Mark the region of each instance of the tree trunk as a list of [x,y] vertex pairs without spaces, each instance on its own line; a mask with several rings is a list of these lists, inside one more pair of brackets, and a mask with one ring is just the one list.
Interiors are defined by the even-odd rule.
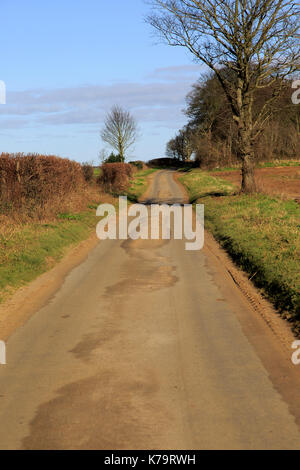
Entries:
[[254,171],[254,164],[253,157],[250,155],[246,155],[242,160],[242,192],[248,194],[256,192],[257,189],[256,186]]
[[125,162],[124,150],[123,146],[123,142],[120,140],[119,141],[119,154],[122,160],[122,162]]
[[242,185],[241,189],[243,193],[249,194],[257,191],[254,172],[255,165],[253,148],[251,140],[251,130],[250,126],[244,125],[239,129],[238,134],[238,155],[242,162]]
[[238,116],[235,120],[238,126],[238,139],[237,144],[238,156],[242,162],[242,184],[241,191],[248,194],[256,192],[256,187],[254,171],[254,156],[252,136],[252,117],[253,97],[254,96],[244,91],[249,88],[249,77],[239,77],[237,92],[237,100]]

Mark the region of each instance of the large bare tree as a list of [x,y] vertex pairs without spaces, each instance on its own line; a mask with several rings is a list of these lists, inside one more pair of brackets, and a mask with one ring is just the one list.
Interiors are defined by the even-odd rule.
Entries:
[[133,116],[127,111],[118,106],[114,106],[111,110],[106,117],[103,129],[101,131],[101,137],[103,141],[107,143],[117,151],[123,161],[125,161],[125,154],[128,149],[133,145],[136,140],[138,135],[138,131],[137,124]]
[[[242,190],[249,193],[256,190],[254,174],[254,160],[253,143],[262,131],[269,116],[269,106],[278,96],[286,77],[295,72],[299,66],[299,10],[295,2],[288,0],[149,0],[153,7],[153,13],[148,17],[148,21],[165,41],[172,46],[183,46],[193,54],[195,59],[205,64],[214,71],[224,91],[231,108],[233,118],[237,125],[237,141],[238,155],[242,162]],[[272,86],[272,94],[257,114],[253,112],[254,95],[257,89]]]

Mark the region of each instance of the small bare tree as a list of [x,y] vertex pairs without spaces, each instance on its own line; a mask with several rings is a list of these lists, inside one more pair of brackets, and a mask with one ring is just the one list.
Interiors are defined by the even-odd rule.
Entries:
[[188,127],[184,127],[183,129],[179,130],[178,134],[172,139],[167,143],[166,150],[166,154],[168,157],[178,159],[184,161],[190,161],[193,150],[192,137],[193,135],[191,131]]
[[[153,14],[148,17],[148,21],[169,45],[186,47],[194,56],[196,60],[201,61],[214,71],[223,89],[230,106],[233,118],[237,125],[238,133],[237,141],[238,155],[242,162],[242,190],[249,193],[256,190],[254,174],[254,158],[253,145],[269,117],[269,106],[278,96],[286,77],[296,71],[299,66],[299,10],[296,3],[290,0],[149,0],[154,9]],[[253,110],[254,94],[258,90],[272,85],[272,95],[256,114]]]
[[101,137],[103,141],[107,143],[116,150],[119,154],[122,160],[125,161],[125,154],[128,149],[133,145],[137,138],[138,134],[137,124],[134,118],[129,112],[124,110],[118,106],[114,106],[106,117],[104,126],[101,132]]

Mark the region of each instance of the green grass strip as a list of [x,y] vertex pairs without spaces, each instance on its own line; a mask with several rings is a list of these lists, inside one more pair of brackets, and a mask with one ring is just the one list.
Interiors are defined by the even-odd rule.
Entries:
[[133,202],[137,202],[142,195],[146,192],[148,185],[147,175],[148,176],[158,170],[156,169],[146,169],[148,170],[143,170],[136,172],[132,178],[131,177],[130,185],[128,189],[126,194],[128,198],[129,201]]
[[211,176],[205,172],[197,170],[193,170],[180,177],[181,182],[186,186],[192,201],[198,200],[205,205],[205,225],[241,268],[248,273],[257,287],[262,288],[267,297],[271,300],[284,317],[293,323],[293,330],[300,335],[300,205],[291,200],[282,200],[278,198],[260,194],[250,196],[238,194],[234,194],[236,188],[231,184]]
[[96,228],[96,225],[99,220],[96,216],[96,211],[97,203],[89,204],[89,206],[86,211],[74,214],[59,214],[56,221],[47,224],[37,223],[29,223],[14,229],[9,237],[0,236],[0,302],[5,298],[8,292],[33,280],[49,269],[64,256],[68,247],[72,246],[89,237],[90,233]]

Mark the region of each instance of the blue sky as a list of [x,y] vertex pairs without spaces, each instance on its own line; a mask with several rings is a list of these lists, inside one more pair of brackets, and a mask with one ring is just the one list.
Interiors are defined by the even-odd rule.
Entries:
[[0,152],[35,152],[60,155],[79,161],[98,161],[99,152],[104,146],[99,135],[106,112],[116,103],[131,111],[139,123],[141,136],[128,157],[146,160],[164,155],[166,143],[187,120],[182,111],[185,104],[185,96],[203,71],[201,65],[194,64],[191,57],[184,49],[158,44],[149,25],[145,24],[144,18],[150,7],[142,0],[1,0],[1,64],[0,79],[6,83],[7,93],[7,104],[0,106]]

